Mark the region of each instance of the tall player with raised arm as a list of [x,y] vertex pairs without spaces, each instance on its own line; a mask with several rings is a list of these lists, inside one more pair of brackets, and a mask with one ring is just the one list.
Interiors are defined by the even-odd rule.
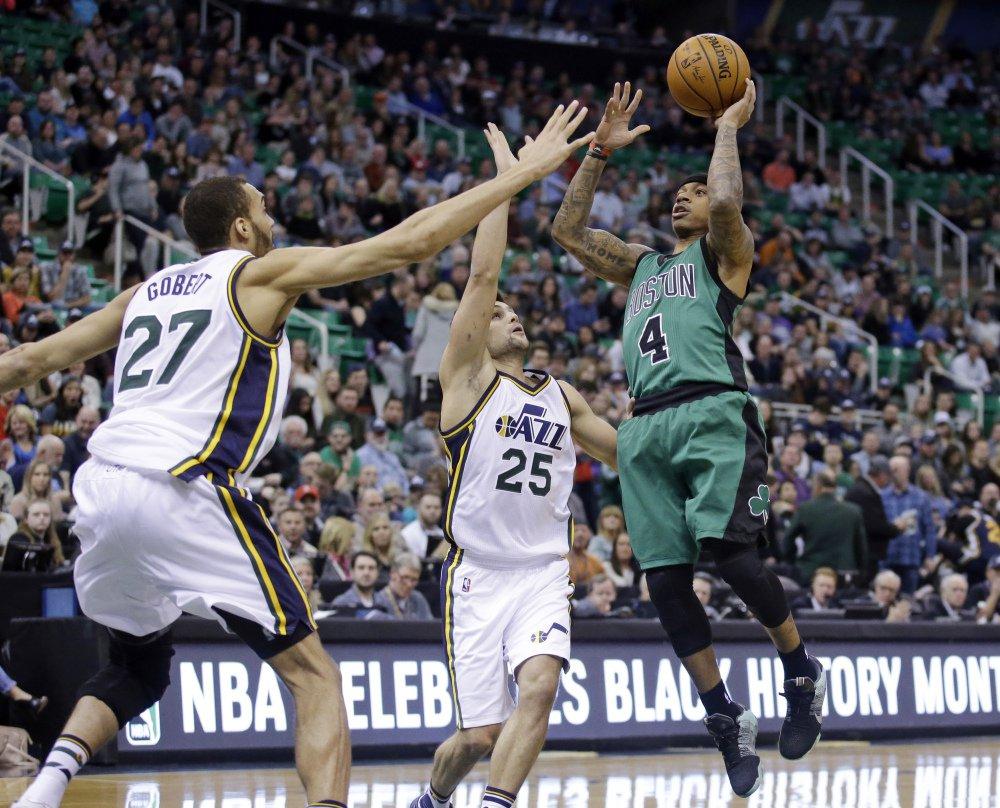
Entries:
[[[516,313],[497,297],[499,277],[506,241],[509,202],[503,202],[480,223],[472,252],[470,278],[453,321],[440,369],[443,396],[441,422],[451,466],[444,529],[452,548],[442,571],[442,600],[445,622],[445,642],[458,730],[437,749],[428,790],[410,808],[446,808],[457,785],[481,757],[492,750],[489,780],[481,808],[510,808],[544,743],[561,670],[570,660],[569,566],[566,557],[572,543],[572,521],[568,507],[576,462],[574,442],[600,461],[615,466],[616,430],[596,415],[574,387],[543,372],[524,368],[529,342]],[[491,123],[486,133],[501,177],[518,166],[503,134]],[[508,670],[518,683],[516,707],[508,691]]]
[[225,624],[276,670],[293,694],[296,710],[296,764],[311,807],[344,808],[350,768],[350,746],[339,672],[320,644],[308,603],[278,537],[245,486],[255,466],[275,442],[291,363],[284,322],[302,292],[373,277],[434,255],[523,188],[557,168],[587,138],[567,142],[586,114],[574,104],[558,108],[516,166],[474,189],[418,213],[381,235],[346,247],[272,249],[272,222],[260,191],[236,178],[216,178],[197,185],[185,198],[184,223],[202,258],[167,268],[117,297],[107,307],[41,342],[21,345],[0,357],[0,392],[27,385],[55,371],[117,347],[114,410],[87,445],[92,458],[79,469],[73,487],[82,553],[75,566],[75,583],[83,613],[111,630],[110,663],[82,687],[79,701],[37,778],[15,804],[16,808],[57,808],[72,776],[128,721],[158,701],[169,683],[172,648],[169,627],[184,611]]
[[736,133],[750,118],[756,97],[753,83],[748,80],[745,96],[716,119],[717,135],[708,173],[684,178],[676,193],[671,221],[678,239],[672,254],[662,254],[586,226],[601,171],[614,150],[628,145],[649,127],[628,128],[641,99],[641,90],[630,103],[630,84],[616,85],[588,155],[570,185],[553,226],[553,237],[596,275],[630,289],[623,333],[625,363],[635,404],[634,417],[619,429],[618,456],[624,508],[635,554],[646,573],[651,599],[674,648],[696,686],[707,714],[705,723],[723,755],[733,789],[740,797],[749,795],[761,784],[761,762],[755,750],[757,722],[752,713],[730,699],[716,661],[709,622],[693,591],[693,566],[703,549],[708,550],[722,576],[767,630],[784,665],[787,710],[779,741],[780,754],[793,760],[804,756],[817,741],[827,676],[817,661],[806,653],[777,577],[762,564],[758,553],[768,512],[767,460],[763,427],[753,399],[749,396],[743,359],[731,336],[732,323],[747,291],[754,254],[753,238],[742,218],[742,183]]

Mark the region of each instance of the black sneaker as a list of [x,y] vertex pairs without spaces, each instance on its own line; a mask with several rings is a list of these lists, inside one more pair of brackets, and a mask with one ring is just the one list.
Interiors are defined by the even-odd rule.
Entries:
[[822,709],[827,688],[827,674],[818,661],[811,657],[820,671],[816,681],[805,676],[787,680],[783,683],[784,690],[781,694],[787,701],[786,715],[780,731],[779,742],[779,752],[785,759],[796,760],[802,758],[811,750],[820,737]]
[[[433,803],[429,794],[426,792],[411,802],[409,808],[433,808]],[[454,803],[450,801],[448,802],[449,808],[454,808]]]
[[728,776],[733,790],[737,796],[745,798],[754,793],[761,784],[763,771],[761,762],[755,748],[757,733],[757,719],[751,711],[744,709],[736,720],[725,714],[714,714],[705,718],[704,722],[723,756]]

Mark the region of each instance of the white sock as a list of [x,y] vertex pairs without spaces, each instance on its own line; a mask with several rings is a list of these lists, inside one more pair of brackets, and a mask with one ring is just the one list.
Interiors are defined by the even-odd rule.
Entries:
[[449,808],[451,796],[450,795],[441,797],[433,787],[429,785],[425,794],[429,797],[433,808]]
[[72,736],[62,735],[56,741],[37,777],[22,796],[24,798],[55,805],[59,804],[71,779],[90,759],[90,751],[85,742]]

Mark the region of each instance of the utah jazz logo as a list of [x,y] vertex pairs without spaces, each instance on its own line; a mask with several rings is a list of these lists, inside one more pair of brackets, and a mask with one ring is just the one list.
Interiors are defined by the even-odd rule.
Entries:
[[769,501],[769,491],[768,486],[764,484],[759,484],[757,491],[757,495],[748,500],[749,509],[752,515],[756,517],[763,517],[765,525],[768,519]]
[[530,404],[525,404],[520,414],[516,416],[505,415],[498,417],[495,423],[495,428],[498,434],[502,437],[515,439],[520,438],[529,443],[558,450],[562,448],[561,443],[568,428],[564,425],[555,423],[545,418],[546,408]]
[[553,623],[548,630],[540,630],[531,636],[530,641],[533,643],[544,643],[552,632],[558,630],[568,635],[568,629],[559,623]]

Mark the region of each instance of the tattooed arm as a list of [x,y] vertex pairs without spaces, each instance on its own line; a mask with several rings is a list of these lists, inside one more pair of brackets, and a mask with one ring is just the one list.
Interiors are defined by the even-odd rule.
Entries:
[[737,143],[737,130],[749,120],[754,107],[755,93],[754,83],[747,78],[747,89],[742,99],[728,108],[716,122],[717,132],[715,146],[708,172],[709,217],[708,245],[719,261],[720,278],[737,296],[744,297],[753,261],[754,245],[752,234],[742,219],[743,186]]
[[630,284],[638,257],[650,248],[640,245],[626,243],[611,233],[587,227],[593,200],[608,154],[612,150],[630,144],[635,138],[649,130],[649,126],[643,124],[629,131],[628,125],[642,98],[642,91],[638,89],[630,104],[631,84],[626,82],[624,89],[617,82],[596,134],[596,141],[605,151],[605,159],[588,154],[568,187],[564,200],[553,222],[552,233],[556,241],[581,262],[588,271],[608,281],[625,286]]

